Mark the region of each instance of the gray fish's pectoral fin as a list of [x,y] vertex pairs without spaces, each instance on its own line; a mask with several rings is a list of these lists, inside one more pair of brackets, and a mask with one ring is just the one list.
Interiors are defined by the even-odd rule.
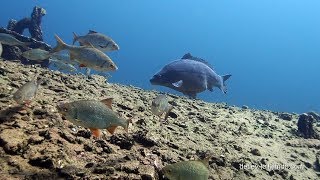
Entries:
[[182,86],[183,84],[183,80],[179,80],[181,81],[178,81],[174,83],[172,83],[172,85],[178,88]]

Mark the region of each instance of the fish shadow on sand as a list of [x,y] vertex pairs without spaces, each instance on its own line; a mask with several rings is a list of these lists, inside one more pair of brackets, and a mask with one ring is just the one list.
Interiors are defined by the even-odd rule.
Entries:
[[18,105],[16,106],[10,107],[6,109],[0,111],[0,123],[3,123],[12,119],[13,116],[17,113],[22,110],[24,110],[24,106],[22,105]]

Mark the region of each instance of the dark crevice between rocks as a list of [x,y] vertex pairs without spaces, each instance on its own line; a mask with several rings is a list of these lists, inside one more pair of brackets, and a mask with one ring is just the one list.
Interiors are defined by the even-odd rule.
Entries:
[[132,137],[127,135],[121,134],[116,134],[111,136],[109,142],[112,144],[114,144],[118,146],[122,149],[125,149],[130,150],[134,144],[134,141]]
[[150,147],[158,145],[156,141],[155,143],[155,141],[151,139],[146,136],[147,132],[143,131],[138,131],[134,133],[133,136],[134,141],[135,141],[140,144],[146,147]]

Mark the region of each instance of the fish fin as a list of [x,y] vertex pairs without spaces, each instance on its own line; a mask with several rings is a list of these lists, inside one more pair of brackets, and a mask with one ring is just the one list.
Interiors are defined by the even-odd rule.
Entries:
[[117,127],[118,126],[111,126],[107,128],[108,132],[111,132],[109,133],[114,134],[115,130]]
[[222,80],[223,80],[222,84],[220,88],[223,93],[226,94],[227,94],[227,88],[225,84],[225,81],[229,79],[231,76],[230,74],[226,75],[221,76]]
[[210,68],[213,70],[213,66],[205,60],[201,58],[197,57],[191,55],[191,53],[187,53],[180,59],[186,59],[196,61],[201,62],[205,64]]
[[83,41],[79,44],[82,46],[91,47],[92,48],[96,48],[92,45],[93,44],[87,41]]
[[213,87],[208,87],[208,90],[212,92],[213,92]]
[[232,75],[230,74],[226,74],[228,75],[224,75],[222,76],[223,82],[224,82],[229,79]]
[[112,106],[113,98],[106,98],[108,99],[104,99],[100,101],[105,104],[108,108],[112,109]]
[[170,106],[166,112],[164,120],[166,121],[170,113],[173,108],[174,107],[170,105]]
[[101,130],[100,129],[90,128],[91,133],[92,131],[93,136],[98,137],[102,136],[101,135]]
[[187,53],[184,55],[183,56],[181,59],[190,59],[194,56],[191,55],[191,53]]
[[90,34],[99,33],[93,30],[89,30],[88,34]]
[[63,42],[63,41],[59,36],[55,34],[55,38],[57,42],[56,48],[55,46],[50,52],[51,53],[57,52],[62,50],[65,49],[66,49],[67,45],[67,44]]
[[80,37],[74,32],[73,33],[73,46],[78,39]]
[[181,80],[179,81],[171,84],[174,86],[178,88],[182,86],[183,84],[183,80]]
[[86,65],[84,64],[79,64],[80,69],[82,67],[86,67]]

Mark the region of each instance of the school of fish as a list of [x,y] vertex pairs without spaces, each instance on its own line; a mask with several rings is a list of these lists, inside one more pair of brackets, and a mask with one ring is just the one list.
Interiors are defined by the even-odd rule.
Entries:
[[[91,68],[101,73],[119,70],[117,66],[105,52],[119,50],[119,46],[110,37],[92,30],[89,33],[83,36],[79,36],[74,32],[73,45],[69,45],[56,35],[57,44],[50,52],[38,48],[34,49],[28,48],[29,43],[19,41],[13,36],[8,34],[0,33],[0,57],[2,52],[2,44],[13,46],[22,46],[25,50],[21,56],[32,61],[41,61],[49,59],[51,64],[61,71],[66,70],[72,72],[78,71],[75,66],[84,67],[89,75]],[[166,65],[149,80],[151,84],[170,88],[180,92],[192,98],[196,98],[197,94],[206,90],[213,91],[214,86],[218,88],[225,94],[227,93],[226,81],[232,76],[230,74],[222,75],[218,75],[210,64],[202,58],[192,56],[189,52],[181,58],[171,62]],[[102,100],[93,99],[89,100],[79,100],[67,102],[58,102],[56,108],[61,115],[66,119],[76,125],[90,129],[94,137],[101,138],[102,133],[101,130],[106,129],[109,133],[114,134],[117,127],[121,126],[128,133],[129,125],[133,120],[120,117],[116,112],[112,110],[112,104],[113,98],[107,98]],[[165,177],[171,180],[207,180],[209,176],[209,157],[203,160],[185,161],[166,165],[162,170]],[[12,97],[18,104],[29,107],[38,90],[39,86],[44,81],[36,75],[33,79],[23,85],[14,93]],[[151,101],[150,110],[153,114],[161,119],[161,115],[165,114],[163,120],[167,121],[170,113],[175,107],[170,104],[166,95],[160,94]],[[68,54],[60,53],[67,50]],[[78,41],[80,46],[74,45]]]

